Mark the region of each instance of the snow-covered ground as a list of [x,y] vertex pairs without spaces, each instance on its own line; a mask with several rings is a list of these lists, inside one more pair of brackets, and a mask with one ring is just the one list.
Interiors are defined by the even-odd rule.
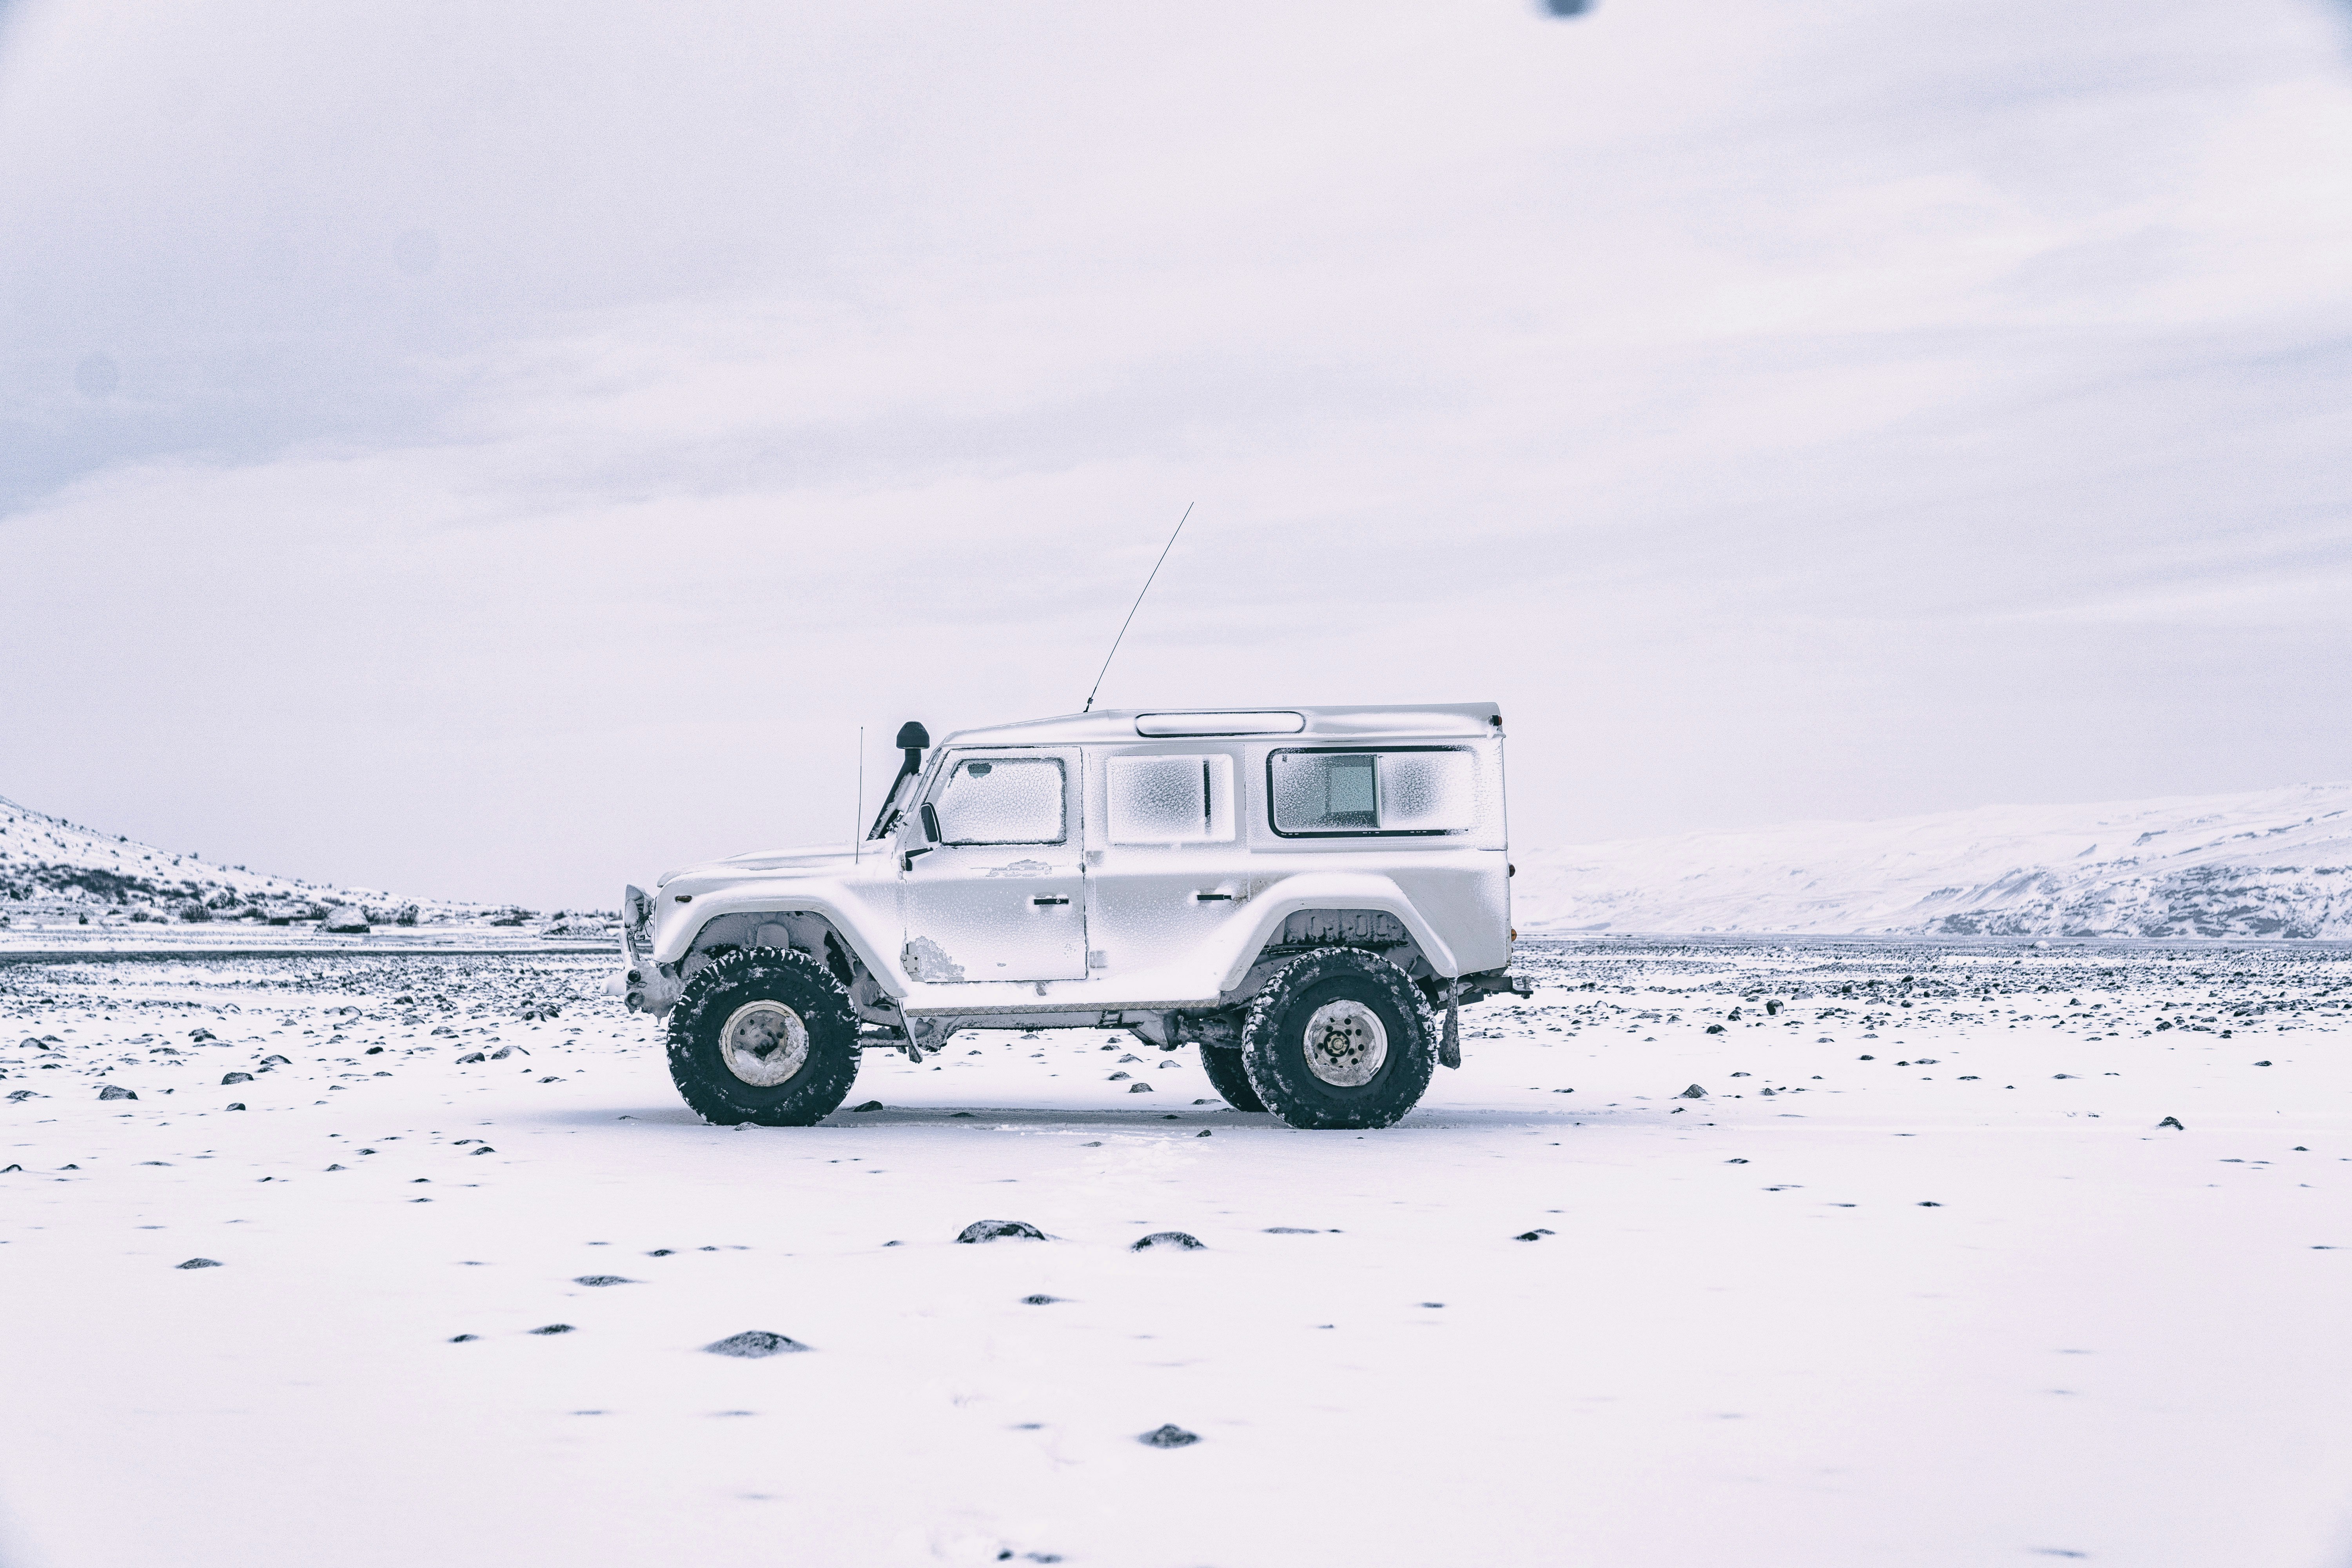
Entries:
[[[2335,944],[1654,943],[1523,943],[1538,994],[1465,1014],[1467,1064],[1390,1131],[1306,1134],[1221,1106],[1192,1060],[1107,1036],[973,1037],[934,1065],[871,1051],[851,1105],[814,1130],[714,1129],[682,1110],[644,1021],[603,998],[598,961],[559,956],[166,959],[0,964],[0,1560],[13,1568],[724,1563],[1415,1564],[1981,1564],[2066,1558],[2179,1568],[2342,1564],[2352,1558],[2352,953]],[[747,1330],[788,1335],[808,1351],[741,1360],[702,1348]],[[1052,1239],[957,1245],[966,1224],[1028,1220]],[[1171,1448],[1137,1440],[1170,1422],[1200,1438]],[[1200,1250],[1130,1244],[1167,1229],[1192,1233]]]
[[1516,850],[1515,917],[1522,931],[1725,932],[2352,939],[2352,783],[2217,795],[2074,805],[2006,805],[1879,822],[1806,822],[1770,829]]

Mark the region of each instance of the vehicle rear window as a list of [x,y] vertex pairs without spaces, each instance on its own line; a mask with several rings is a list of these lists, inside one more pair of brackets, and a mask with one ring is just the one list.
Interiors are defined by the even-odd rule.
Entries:
[[1476,804],[1475,763],[1468,751],[1451,748],[1277,750],[1269,756],[1269,789],[1273,829],[1285,837],[1437,834],[1464,831],[1475,825]]

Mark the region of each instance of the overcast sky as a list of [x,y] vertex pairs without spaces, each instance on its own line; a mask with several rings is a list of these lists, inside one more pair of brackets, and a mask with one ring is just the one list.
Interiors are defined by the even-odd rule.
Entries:
[[2323,0],[1615,0],[1567,22],[1516,0],[1188,5],[565,5],[16,0],[0,33],[0,795],[95,826],[281,872],[452,896],[611,907],[619,883],[710,855],[847,834],[859,723],[874,784],[901,720],[948,729],[1075,710],[1170,526],[1198,506],[1103,689],[1105,705],[1500,700],[1510,726],[1514,837],[1534,844],[1979,805],[2221,791],[2352,777],[2352,10]]

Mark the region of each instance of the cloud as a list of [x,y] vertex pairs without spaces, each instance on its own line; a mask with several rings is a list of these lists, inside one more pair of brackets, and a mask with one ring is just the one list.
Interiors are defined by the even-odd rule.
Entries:
[[[34,5],[0,40],[0,197],[11,224],[0,322],[0,513],[11,794],[142,832],[279,835],[279,864],[377,883],[574,902],[614,863],[784,836],[794,802],[831,821],[838,736],[917,713],[935,728],[1073,706],[1178,510],[1201,506],[1106,689],[1106,700],[1503,699],[1527,735],[1517,814],[1561,838],[2039,796],[2232,788],[2345,772],[2317,748],[2331,698],[2276,688],[2271,672],[2338,652],[2325,591],[2346,569],[2337,447],[2348,383],[2352,97],[2326,16],[2301,5],[1779,6],[1659,0],[1550,26],[1521,5],[1107,12],[1068,6],[906,17],[720,7],[673,12],[224,7],[202,16]],[[163,752],[197,774],[165,805],[124,766]],[[2117,746],[2106,716],[2208,738],[2194,747]],[[333,754],[370,759],[336,787],[371,827],[314,804]],[[2036,665],[2097,672],[2069,692],[2011,682]],[[2179,716],[2180,692],[2235,693],[2230,713]],[[1912,724],[1925,692],[1958,708],[1948,724]]]

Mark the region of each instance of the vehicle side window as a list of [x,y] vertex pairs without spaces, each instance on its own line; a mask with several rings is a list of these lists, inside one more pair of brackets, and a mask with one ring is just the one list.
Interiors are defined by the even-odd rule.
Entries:
[[1276,832],[1287,837],[1318,837],[1451,833],[1473,827],[1477,809],[1475,764],[1471,753],[1464,750],[1431,747],[1380,751],[1362,749],[1318,751],[1278,750],[1268,760],[1272,824]]
[[951,764],[932,797],[943,842],[951,845],[1039,844],[1062,843],[1066,837],[1064,763],[1058,758],[963,758]]
[[1112,756],[1106,761],[1107,837],[1115,845],[1157,845],[1231,840],[1234,836],[1233,758],[1224,754]]

